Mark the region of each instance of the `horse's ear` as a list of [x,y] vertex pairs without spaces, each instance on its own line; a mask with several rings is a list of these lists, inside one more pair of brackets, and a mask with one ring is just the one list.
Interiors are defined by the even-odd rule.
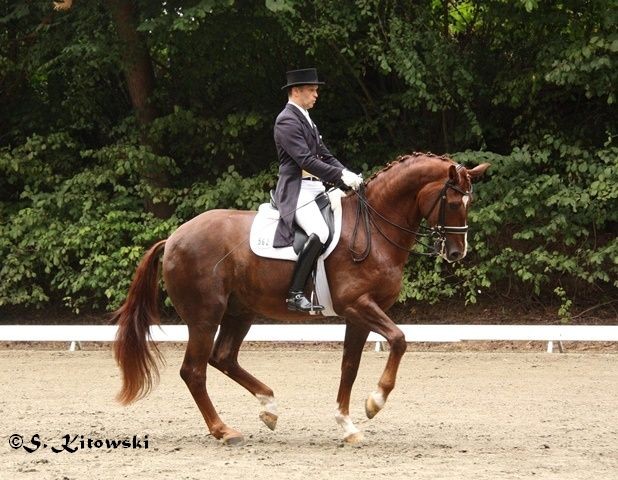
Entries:
[[450,165],[448,173],[449,175],[449,179],[452,183],[456,185],[459,184],[460,176],[459,178],[459,173],[456,165]]
[[472,169],[467,171],[473,181],[481,177],[485,172],[491,165],[490,163],[484,163],[477,166]]

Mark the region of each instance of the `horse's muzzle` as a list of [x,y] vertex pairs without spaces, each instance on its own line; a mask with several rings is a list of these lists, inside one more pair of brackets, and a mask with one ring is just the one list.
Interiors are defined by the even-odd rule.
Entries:
[[455,262],[463,258],[463,252],[458,249],[448,249],[447,256],[447,260],[450,262]]

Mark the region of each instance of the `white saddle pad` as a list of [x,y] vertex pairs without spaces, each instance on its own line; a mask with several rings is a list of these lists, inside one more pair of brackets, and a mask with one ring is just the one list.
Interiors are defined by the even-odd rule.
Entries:
[[[273,248],[274,237],[280,214],[268,203],[260,205],[253,222],[250,233],[250,248],[256,255],[267,258],[296,261],[298,257],[292,246],[280,248]],[[329,195],[334,215],[334,227],[333,238],[327,249],[318,259],[316,273],[316,293],[319,301],[326,309],[320,313],[326,316],[333,316],[337,315],[333,308],[324,265],[324,261],[336,247],[341,234],[342,214],[341,199],[345,194],[341,189],[334,189]]]

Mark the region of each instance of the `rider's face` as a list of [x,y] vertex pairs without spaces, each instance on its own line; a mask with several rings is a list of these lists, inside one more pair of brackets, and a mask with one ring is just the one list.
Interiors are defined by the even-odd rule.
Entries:
[[298,87],[294,87],[293,92],[293,98],[296,103],[307,110],[311,109],[314,105],[318,97],[318,85],[303,85]]

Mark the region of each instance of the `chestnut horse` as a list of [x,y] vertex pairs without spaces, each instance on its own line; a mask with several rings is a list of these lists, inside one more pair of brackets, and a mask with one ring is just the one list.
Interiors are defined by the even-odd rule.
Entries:
[[[156,243],[145,255],[137,269],[125,302],[113,316],[119,327],[113,353],[122,371],[123,384],[117,398],[125,405],[145,396],[157,380],[160,355],[155,345],[149,349],[149,326],[158,323],[158,283],[159,255],[163,250],[162,271],[167,292],[177,312],[188,326],[189,338],[180,374],[188,387],[212,435],[228,444],[243,442],[243,435],[222,422],[209,396],[206,385],[206,370],[209,363],[252,393],[262,405],[261,420],[273,430],[277,420],[277,405],[271,389],[240,366],[237,360],[239,349],[256,315],[278,320],[306,321],[310,317],[304,313],[287,311],[285,300],[294,262],[262,258],[253,254],[247,243],[255,211],[213,210],[204,213],[181,225],[168,239]],[[369,332],[376,332],[386,339],[390,347],[388,359],[376,390],[369,395],[365,407],[367,417],[372,418],[381,410],[394,386],[398,367],[407,345],[404,334],[384,312],[398,299],[405,263],[418,236],[421,220],[426,219],[431,228],[430,235],[440,249],[439,254],[449,261],[461,260],[466,254],[467,213],[471,198],[472,182],[484,173],[490,164],[483,164],[469,170],[445,157],[417,153],[401,157],[368,179],[360,191],[342,198],[342,231],[339,244],[325,261],[334,310],[345,319],[346,328],[335,419],[344,431],[344,440],[351,443],[362,440],[362,435],[350,419],[349,408],[351,389],[356,377],[362,352]],[[358,258],[359,245],[365,254]]]

